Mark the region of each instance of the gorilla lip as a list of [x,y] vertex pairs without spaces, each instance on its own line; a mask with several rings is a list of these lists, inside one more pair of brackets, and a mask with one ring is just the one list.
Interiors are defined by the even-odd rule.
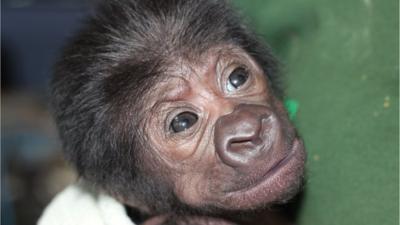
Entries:
[[264,175],[260,176],[260,177],[257,182],[243,189],[240,189],[236,191],[230,192],[229,194],[241,193],[244,192],[251,191],[261,185],[268,182],[269,180],[288,164],[289,164],[296,155],[301,154],[302,149],[301,141],[300,139],[296,137],[290,146],[291,146],[290,150],[289,151],[285,156],[270,167]]
[[263,177],[264,178],[268,177],[272,175],[278,171],[278,170],[284,166],[292,159],[295,154],[296,140],[298,143],[298,139],[296,137],[295,139],[291,145],[291,148],[287,155],[284,157],[272,166]]

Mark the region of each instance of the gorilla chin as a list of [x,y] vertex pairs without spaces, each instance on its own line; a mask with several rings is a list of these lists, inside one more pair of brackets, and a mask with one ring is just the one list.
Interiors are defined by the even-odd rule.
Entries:
[[285,203],[295,195],[297,194],[303,182],[304,170],[304,163],[306,158],[305,149],[303,143],[299,138],[295,138],[291,149],[288,155],[276,163],[262,176],[253,184],[242,189],[225,193],[224,197],[225,199],[222,205],[227,208],[239,210],[249,209],[249,210],[268,207],[274,204],[281,204]]

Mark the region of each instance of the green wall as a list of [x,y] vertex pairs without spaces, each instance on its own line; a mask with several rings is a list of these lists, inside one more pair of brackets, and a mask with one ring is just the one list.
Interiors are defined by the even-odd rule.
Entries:
[[398,1],[392,0],[253,0],[234,2],[258,32],[265,37],[285,65],[289,97],[296,99],[300,104],[296,124],[304,138],[309,155],[307,165],[308,177],[305,197],[300,215],[300,225],[390,225],[399,224],[399,145],[399,46]]

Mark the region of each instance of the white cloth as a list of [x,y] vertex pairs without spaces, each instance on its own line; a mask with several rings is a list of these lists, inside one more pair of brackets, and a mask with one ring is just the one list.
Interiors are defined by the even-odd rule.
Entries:
[[123,205],[107,195],[92,190],[83,182],[78,182],[78,183],[70,186],[58,194],[46,208],[39,220],[37,225],[135,225],[129,218]]

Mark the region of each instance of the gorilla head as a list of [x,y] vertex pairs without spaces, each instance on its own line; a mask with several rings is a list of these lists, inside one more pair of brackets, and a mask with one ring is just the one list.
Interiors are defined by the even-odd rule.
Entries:
[[276,61],[269,51],[242,23],[224,1],[210,0],[123,0],[119,1],[104,1],[66,48],[59,62],[51,85],[52,93],[52,105],[67,158],[72,162],[81,176],[123,203],[150,215],[170,213],[196,212],[200,214],[215,215],[230,211],[245,211],[263,208],[274,203],[284,202],[294,195],[300,186],[303,174],[305,155],[303,144],[291,123],[283,106]]

